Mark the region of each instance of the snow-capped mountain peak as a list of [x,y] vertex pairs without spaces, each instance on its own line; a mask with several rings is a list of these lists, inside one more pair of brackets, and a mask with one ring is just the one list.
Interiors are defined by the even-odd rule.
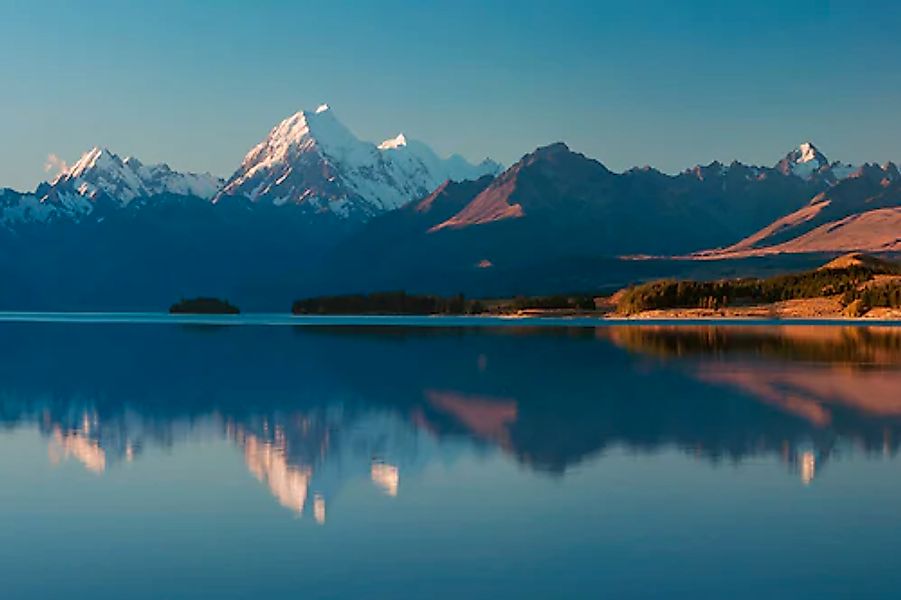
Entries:
[[402,147],[407,145],[407,139],[403,133],[399,133],[396,137],[388,139],[379,144],[378,149],[383,150],[392,149]]
[[[336,119],[327,104],[323,104],[313,111],[300,111],[286,118],[274,127],[263,141],[250,150],[244,158],[238,171],[229,182],[223,192],[228,194],[261,172],[280,171],[285,174],[284,166],[289,164],[305,153],[320,151],[335,157],[365,161],[370,153],[352,133]],[[266,193],[262,188],[249,195],[253,199]]]
[[125,204],[138,197],[150,194],[145,184],[131,166],[107,149],[96,146],[83,154],[71,167],[61,172],[51,184],[55,188],[66,186],[71,188],[80,195],[93,199],[100,193],[105,193]]
[[94,147],[56,177],[44,191],[43,197],[48,197],[57,192],[74,193],[93,200],[103,193],[124,206],[136,198],[166,193],[198,196],[204,198],[211,198],[221,186],[222,180],[209,174],[183,173],[173,171],[167,164],[145,165],[133,157],[121,158],[106,148]]
[[108,149],[95,146],[80,157],[79,160],[63,171],[57,176],[56,180],[67,178],[75,178],[79,177],[89,170],[96,168],[107,169],[114,169],[119,158],[112,154]]
[[800,144],[799,149],[800,155],[797,161],[800,164],[806,163],[815,160],[822,156],[818,149],[810,142],[805,142]]
[[822,154],[813,143],[808,141],[801,144],[795,149],[788,153],[776,166],[778,170],[787,175],[791,174],[806,179],[810,179],[819,172],[829,167],[829,162],[825,155]]
[[328,211],[342,217],[354,216],[364,219],[425,196],[447,179],[474,179],[489,172],[497,173],[497,164],[490,162],[475,166],[457,156],[442,160],[425,144],[408,140],[403,134],[377,145],[361,140],[339,121],[332,109],[325,104],[314,110],[297,112],[273,127],[266,138],[248,152],[239,167],[216,198],[229,195],[243,195],[254,201],[267,200],[279,205],[289,202],[307,207],[316,212]]

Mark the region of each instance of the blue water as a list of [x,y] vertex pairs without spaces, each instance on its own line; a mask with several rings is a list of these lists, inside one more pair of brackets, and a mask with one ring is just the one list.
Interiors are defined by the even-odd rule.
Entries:
[[0,598],[243,598],[247,597],[376,598],[568,597],[893,598],[901,594],[901,466],[901,327],[822,325],[637,325],[444,319],[243,317],[181,320],[159,315],[6,315],[0,319],[0,406]]

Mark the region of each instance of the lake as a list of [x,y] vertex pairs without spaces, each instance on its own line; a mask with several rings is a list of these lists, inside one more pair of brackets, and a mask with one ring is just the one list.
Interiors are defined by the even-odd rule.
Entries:
[[529,322],[356,320],[295,325],[289,320],[221,322],[37,317],[0,319],[0,595],[4,598],[181,598],[296,597],[325,598],[653,597],[888,598],[901,596],[901,326],[600,324],[537,326]]

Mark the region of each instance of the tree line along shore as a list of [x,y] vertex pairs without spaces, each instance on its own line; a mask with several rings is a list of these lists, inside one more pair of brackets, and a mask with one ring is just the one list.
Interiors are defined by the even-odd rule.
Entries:
[[[499,299],[470,299],[461,294],[450,296],[414,294],[398,291],[322,296],[295,300],[291,310],[294,315],[533,315],[550,314],[589,315],[624,318],[645,316],[678,317],[716,316],[801,317],[863,317],[878,309],[885,309],[880,315],[901,316],[901,264],[863,254],[856,253],[840,257],[815,270],[762,278],[738,278],[703,281],[666,279],[633,285],[607,297],[588,293],[541,296],[521,296]],[[221,314],[237,314],[240,310],[223,299],[198,298],[179,302],[170,308],[170,313]]]
[[625,316],[638,315],[651,311],[682,309],[732,310],[751,307],[770,306],[785,306],[790,303],[803,308],[804,302],[818,299],[831,300],[833,311],[837,307],[842,316],[861,317],[876,308],[901,309],[901,264],[861,254],[851,254],[836,259],[815,270],[763,278],[740,278],[706,281],[659,280],[630,287],[614,295],[616,312]]

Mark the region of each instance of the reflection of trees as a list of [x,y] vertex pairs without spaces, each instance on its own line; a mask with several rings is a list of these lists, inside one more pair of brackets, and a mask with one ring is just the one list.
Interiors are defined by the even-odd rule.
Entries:
[[890,328],[786,326],[782,327],[662,327],[614,328],[610,338],[631,350],[671,359],[680,357],[678,364],[701,381],[727,385],[743,390],[758,400],[806,420],[816,427],[825,427],[831,423],[835,409],[852,411],[863,417],[901,418],[901,328]]
[[820,326],[789,325],[785,326],[645,326],[610,327],[609,336],[617,344],[630,350],[666,358],[673,358],[694,355],[728,355],[748,354],[790,361],[811,361],[825,363],[843,363],[851,366],[866,365],[901,365],[901,328],[894,327]]
[[611,328],[610,339],[631,351],[664,359],[663,365],[671,365],[699,381],[736,390],[759,402],[807,423],[812,429],[804,434],[816,444],[817,451],[788,448],[792,441],[786,441],[783,458],[798,469],[803,479],[812,479],[817,464],[825,461],[839,438],[850,440],[868,452],[895,454],[898,447],[897,437],[901,416],[901,329],[890,327],[824,327],[791,325],[774,327],[681,327],[663,326]]

